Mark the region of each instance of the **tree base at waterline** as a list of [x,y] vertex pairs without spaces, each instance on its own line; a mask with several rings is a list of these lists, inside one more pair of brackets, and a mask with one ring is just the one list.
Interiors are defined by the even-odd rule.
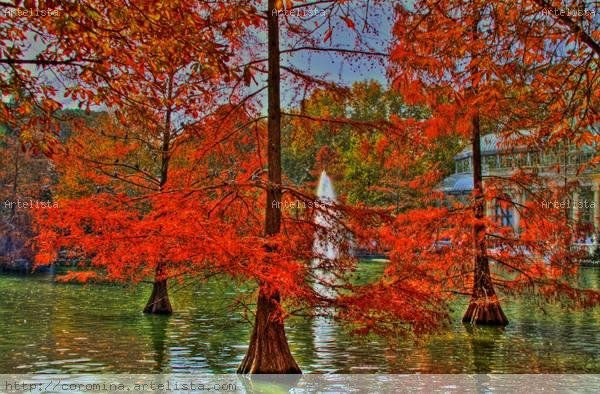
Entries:
[[166,279],[161,281],[154,282],[153,286],[153,290],[149,300],[143,312],[150,314],[162,314],[167,315],[172,314],[172,307],[168,296],[167,283]]
[[492,300],[488,299],[472,299],[470,302],[466,312],[463,317],[462,322],[465,323],[478,325],[501,326],[506,326],[509,322],[500,305],[499,301],[496,299]]
[[280,296],[276,295],[267,296],[260,290],[257,304],[255,324],[252,333],[248,351],[237,372],[241,374],[300,374],[301,372],[290,351],[285,332],[285,328],[283,322],[273,317],[277,311]]

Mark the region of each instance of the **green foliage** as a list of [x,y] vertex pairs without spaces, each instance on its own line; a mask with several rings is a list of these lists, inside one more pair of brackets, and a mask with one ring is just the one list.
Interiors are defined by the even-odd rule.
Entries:
[[[283,170],[288,179],[297,185],[307,185],[316,179],[321,170],[326,170],[334,179],[338,193],[346,198],[348,203],[375,206],[397,204],[398,192],[390,192],[407,174],[386,167],[386,154],[377,151],[378,144],[384,136],[381,131],[374,126],[377,122],[388,121],[394,116],[405,119],[410,118],[418,120],[426,119],[430,114],[426,108],[407,105],[397,93],[385,89],[375,81],[356,82],[347,92],[317,91],[293,112],[311,118],[305,121],[297,121],[296,117],[286,120],[282,132],[283,143],[282,158]],[[450,133],[440,139],[440,145],[428,153],[421,163],[417,163],[416,168],[426,169],[435,164],[445,173],[453,173],[453,156],[461,150],[461,142],[455,134]],[[343,120],[346,122],[319,122],[314,119],[326,119]],[[365,126],[371,121],[374,127]]]
[[596,246],[591,256],[590,255],[590,260],[591,264],[596,265],[600,265],[600,246]]

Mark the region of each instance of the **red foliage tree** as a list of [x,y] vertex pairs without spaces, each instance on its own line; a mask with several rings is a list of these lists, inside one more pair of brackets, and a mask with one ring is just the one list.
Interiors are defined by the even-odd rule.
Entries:
[[[107,121],[103,126],[101,137],[95,138],[88,132],[71,142],[89,148],[90,141],[108,140],[98,146],[106,148],[88,156],[85,148],[75,152],[76,158],[93,167],[101,187],[111,184],[106,193],[93,193],[95,202],[104,202],[88,213],[103,216],[107,209],[122,216],[121,231],[127,232],[127,226],[137,227],[135,209],[127,203],[119,210],[124,194],[132,194],[141,199],[148,198],[148,206],[138,206],[137,215],[146,219],[159,209],[161,196],[169,196],[174,187],[183,187],[179,180],[170,181],[171,167],[180,154],[189,154],[186,145],[195,141],[206,143],[219,136],[208,131],[201,136],[205,118],[216,110],[210,107],[217,102],[220,84],[234,74],[225,65],[236,45],[234,38],[236,27],[251,23],[242,16],[228,14],[222,4],[198,4],[188,1],[172,2],[167,5],[161,2],[142,2],[124,5],[122,11],[116,12],[114,6],[101,1],[66,5],[59,11],[67,15],[65,23],[49,22],[45,25],[46,31],[61,38],[55,46],[65,56],[78,57],[87,52],[94,60],[77,67],[77,84],[66,88],[65,95],[87,107],[101,103],[113,110],[118,126]],[[151,268],[155,273],[153,292],[144,311],[150,313],[171,313],[172,309],[167,294],[167,278],[173,275],[166,266],[170,255],[165,249],[146,254],[140,252],[137,264],[130,263],[130,269],[143,263],[142,278]],[[74,201],[70,213],[74,220],[83,220]],[[112,259],[104,257],[104,265],[114,262],[114,269],[122,268],[114,254]],[[97,246],[88,245],[87,253],[98,255]],[[229,113],[224,122],[233,122],[236,116]],[[161,245],[149,238],[154,247]],[[120,277],[115,270],[109,270],[114,276]],[[76,237],[70,236],[70,241],[77,242]],[[85,249],[86,243],[77,246]]]
[[[266,191],[263,261],[255,268],[260,271],[279,272],[272,277],[250,273],[259,285],[255,321],[248,351],[238,371],[242,373],[298,373],[299,369],[290,352],[283,322],[291,305],[296,305],[303,310],[323,311],[326,306],[341,307],[340,316],[348,318],[370,330],[377,325],[376,313],[397,319],[393,325],[404,328],[430,328],[435,325],[444,300],[416,283],[420,281],[416,271],[410,272],[416,282],[396,283],[398,288],[407,290],[394,304],[394,309],[384,312],[384,304],[374,304],[363,310],[361,306],[369,299],[367,289],[352,284],[351,275],[357,262],[350,254],[350,239],[347,224],[350,220],[367,221],[372,212],[338,205],[319,206],[312,192],[303,191],[289,185],[281,175],[281,117],[289,117],[322,124],[356,124],[349,119],[317,118],[304,113],[288,113],[281,110],[281,81],[285,80],[291,92],[307,94],[313,89],[321,87],[341,91],[345,89],[321,75],[311,74],[310,70],[296,68],[281,58],[304,53],[327,53],[345,60],[355,60],[363,55],[380,58],[387,55],[371,49],[354,22],[359,19],[363,25],[363,32],[374,33],[370,18],[371,3],[338,1],[317,2],[321,7],[314,11],[315,3],[309,2],[268,0],[266,27],[267,43],[265,52],[253,45],[244,61],[245,67],[243,74],[246,85],[260,85],[256,75],[267,74],[267,85],[246,95],[243,89],[237,98],[252,112],[257,112],[252,98],[264,89],[268,88],[268,111],[266,153],[267,177],[258,185]],[[331,259],[314,253],[312,245],[316,232],[320,238],[335,241],[342,252],[339,258]],[[336,30],[340,35],[349,32],[356,38],[355,47],[334,43]],[[317,212],[337,223],[333,228],[315,225],[314,218]],[[260,9],[264,2],[249,1],[250,6]],[[250,30],[248,42],[260,42]],[[285,210],[286,203],[297,208],[301,201],[301,209]],[[390,288],[377,288],[378,294],[382,294]],[[282,48],[279,41],[292,45]],[[431,313],[421,309],[426,306]],[[371,125],[361,124],[365,129]]]
[[[411,172],[415,160],[447,129],[472,138],[473,153],[477,153],[481,129],[522,109],[514,97],[553,98],[550,88],[541,93],[528,91],[529,74],[503,64],[513,51],[490,48],[483,26],[489,17],[482,2],[442,2],[421,13],[422,2],[402,11],[395,32],[399,41],[392,54],[396,85],[411,102],[428,103],[435,116],[424,122],[402,119],[369,122],[281,111],[282,80],[298,97],[319,86],[344,93],[344,87],[280,60],[301,53],[326,53],[349,59],[359,56],[387,56],[369,48],[357,25],[370,32],[370,18],[361,19],[356,10],[372,11],[371,2],[319,1],[326,16],[298,13],[315,3],[268,0],[266,17],[263,1],[239,1],[234,8],[223,2],[177,1],[166,4],[161,1],[117,2],[91,1],[63,4],[63,18],[34,22],[55,39],[43,52],[57,56],[52,65],[59,73],[75,77],[66,94],[86,107],[104,103],[111,111],[95,129],[80,127],[58,159],[63,172],[63,210],[40,215],[39,262],[51,262],[63,247],[112,279],[137,281],[154,276],[155,292],[147,307],[153,312],[169,312],[165,280],[183,275],[223,273],[258,283],[255,323],[240,373],[296,373],[300,371],[287,344],[284,322],[291,310],[300,309],[326,314],[327,307],[338,307],[340,317],[351,320],[362,331],[392,332],[424,331],[444,322],[448,314],[447,302],[454,293],[470,292],[474,299],[466,320],[505,324],[493,285],[512,291],[534,288],[548,297],[556,290],[583,304],[594,302],[595,293],[577,291],[564,280],[577,269],[567,240],[576,231],[557,215],[547,215],[534,204],[519,204],[525,218],[521,238],[484,217],[485,201],[498,200],[504,193],[501,181],[483,189],[482,172],[475,170],[473,205],[435,206],[438,171],[429,172],[406,184],[420,191],[410,210],[394,216],[394,208],[376,210],[339,204],[317,205],[314,193],[292,187],[281,174],[281,118],[286,117],[321,124],[345,124],[366,130],[377,126],[386,136],[377,144],[391,165]],[[390,251],[390,262],[378,280],[361,286],[351,282],[356,263],[350,248],[374,243]],[[312,251],[315,236],[339,243],[340,256],[331,260]],[[335,45],[337,32],[354,33],[356,47]],[[545,122],[560,113],[551,105],[539,115]],[[327,227],[315,224],[315,215],[328,216],[335,225]],[[509,131],[533,123],[522,113]],[[509,144],[514,147],[523,141],[540,141],[542,127],[530,137]],[[508,25],[499,30],[500,43],[511,37]],[[504,267],[503,276],[489,267],[490,258]],[[550,231],[553,241],[539,242],[541,231]],[[267,90],[267,116],[260,101],[262,91]],[[519,174],[511,183],[533,178],[531,174]],[[490,250],[490,238],[503,240],[500,246]],[[571,67],[566,60],[555,75]],[[565,188],[555,188],[554,194],[561,198]],[[585,105],[583,94],[574,102]],[[87,273],[79,279],[90,280],[92,274]],[[266,31],[267,44],[259,43]],[[589,97],[598,97],[592,88]]]
[[[472,155],[473,191],[469,205],[432,209],[423,217],[424,212],[413,211],[402,217],[409,230],[404,236],[419,234],[423,237],[416,251],[398,243],[396,247],[406,259],[411,255],[419,261],[439,259],[456,292],[465,292],[464,285],[471,285],[471,301],[462,321],[480,324],[504,325],[508,322],[500,306],[494,287],[501,286],[508,291],[534,289],[545,295],[561,290],[581,301],[588,296],[597,300],[597,295],[575,291],[566,281],[576,270],[578,259],[570,244],[577,229],[569,225],[563,212],[550,211],[539,207],[544,195],[565,198],[568,188],[539,183],[539,188],[526,186],[538,182],[532,171],[521,171],[507,179],[483,179],[480,146],[483,133],[490,131],[498,133],[503,148],[511,152],[528,147],[557,148],[571,139],[582,144],[596,140],[591,129],[598,120],[597,106],[598,76],[592,71],[598,64],[596,21],[588,16],[591,4],[579,4],[584,13],[572,20],[550,12],[549,8],[575,7],[574,2],[519,1],[507,3],[499,1],[423,1],[397,8],[398,14],[394,30],[396,40],[391,55],[394,84],[411,102],[428,104],[434,116],[423,124],[425,134],[434,138],[445,133],[457,132],[470,140]],[[496,201],[502,201],[508,187],[529,192],[530,202],[504,198],[505,202],[521,213],[523,229],[519,236],[485,217],[485,209]],[[433,246],[449,239],[450,245],[440,249]],[[455,278],[469,278],[456,289]],[[499,271],[490,271],[490,260],[494,261]],[[533,242],[534,237],[543,233],[546,239]],[[464,263],[470,259],[474,268],[468,269]],[[471,236],[465,235],[470,226]]]

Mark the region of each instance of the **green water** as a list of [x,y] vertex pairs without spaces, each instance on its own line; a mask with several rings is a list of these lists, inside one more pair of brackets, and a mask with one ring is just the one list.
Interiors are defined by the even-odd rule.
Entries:
[[[50,277],[38,276],[21,277],[0,275],[0,373],[77,373],[82,372],[151,373],[158,372],[231,373],[235,371],[245,352],[251,327],[244,317],[242,307],[235,303],[240,291],[223,279],[201,284],[173,284],[172,301],[176,313],[170,317],[143,315],[141,310],[150,292],[150,286],[124,287],[105,285],[74,285],[54,283]],[[297,361],[305,372],[365,373],[370,372],[395,373],[413,372],[432,373],[517,373],[536,372],[557,373],[561,372],[600,373],[600,308],[582,311],[567,311],[551,305],[543,311],[528,302],[522,301],[503,305],[511,324],[504,329],[490,328],[468,329],[458,323],[441,333],[416,342],[409,340],[392,341],[374,337],[355,337],[335,323],[295,318],[288,321],[288,338]],[[583,279],[588,286],[597,287],[600,283],[600,268],[584,269]],[[455,314],[457,322],[464,307],[458,305]]]

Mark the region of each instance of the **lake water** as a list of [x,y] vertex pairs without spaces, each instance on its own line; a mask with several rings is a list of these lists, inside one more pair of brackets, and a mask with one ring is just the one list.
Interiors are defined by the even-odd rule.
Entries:
[[[169,317],[143,315],[141,311],[151,290],[148,284],[125,287],[106,285],[79,285],[54,283],[49,276],[13,276],[1,275],[0,280],[0,373],[86,373],[99,372],[124,373],[234,373],[245,353],[251,327],[242,314],[244,308],[235,303],[240,291],[237,286],[222,279],[203,283],[174,283],[171,292],[175,314]],[[296,359],[304,372],[347,373],[579,373],[600,373],[600,308],[581,311],[568,311],[551,304],[543,310],[528,302],[507,302],[502,305],[511,323],[506,329],[465,327],[458,322],[465,306],[456,305],[455,323],[445,331],[417,341],[352,336],[346,329],[332,322],[293,318],[287,322],[288,339]],[[600,268],[584,268],[583,279],[588,286],[597,287],[600,283]]]

